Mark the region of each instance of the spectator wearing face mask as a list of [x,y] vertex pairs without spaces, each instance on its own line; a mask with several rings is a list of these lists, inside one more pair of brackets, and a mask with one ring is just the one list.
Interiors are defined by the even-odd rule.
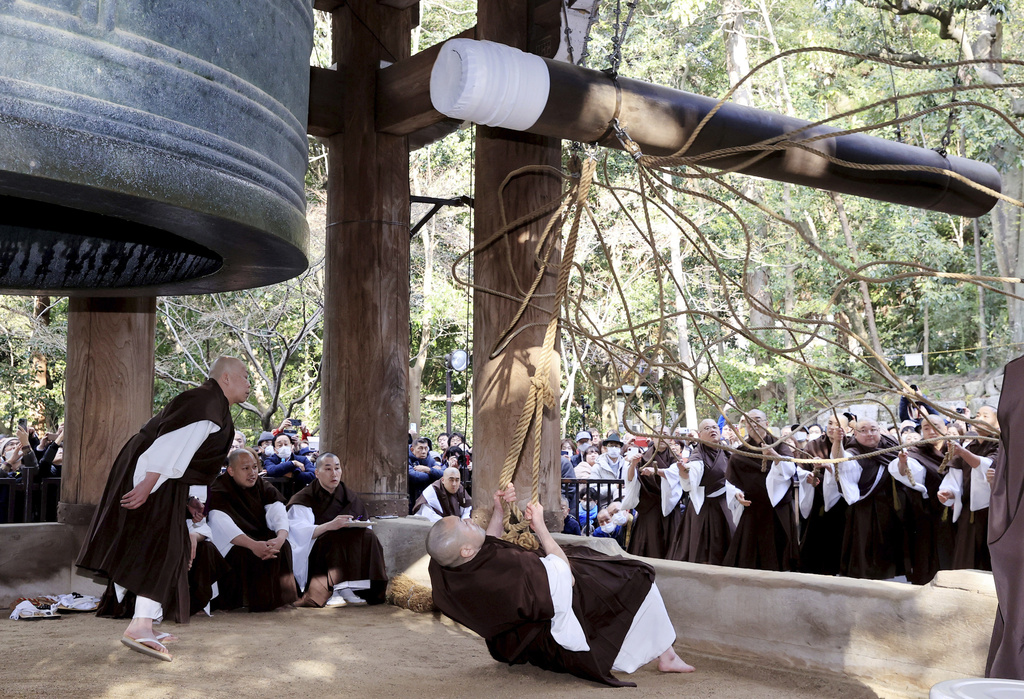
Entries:
[[[592,536],[600,538],[611,538],[616,540],[624,550],[628,544],[628,536],[631,525],[631,515],[625,511],[610,506],[597,512],[597,526],[594,530]],[[619,503],[611,503],[616,506]]]
[[304,456],[294,453],[295,448],[290,435],[282,433],[274,438],[272,445],[265,446],[261,455],[267,475],[271,477],[279,477],[292,478],[308,485],[315,477],[315,470],[312,463]]

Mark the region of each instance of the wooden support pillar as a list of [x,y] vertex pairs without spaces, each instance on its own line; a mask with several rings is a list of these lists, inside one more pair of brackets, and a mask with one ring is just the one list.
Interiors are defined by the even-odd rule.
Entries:
[[376,75],[382,61],[393,62],[409,57],[413,10],[385,7],[372,0],[351,0],[333,11],[333,51],[344,86],[343,131],[328,140],[329,149],[323,358],[322,363],[321,451],[340,455],[345,483],[361,494],[373,514],[407,514],[407,416],[408,412],[410,203],[407,137],[378,133],[375,117]]
[[[515,315],[519,304],[479,290],[487,289],[521,297],[536,275],[535,248],[548,218],[544,216],[511,233],[499,243],[477,253],[474,262],[474,380],[473,479],[475,508],[491,510],[490,494],[494,492],[530,387],[530,379],[539,360],[549,313],[528,309],[518,325],[525,328],[495,360],[488,359],[496,340]],[[501,183],[509,173],[528,164],[560,167],[561,149],[557,139],[480,126],[476,149],[476,244],[489,239],[502,225],[498,194]],[[528,0],[479,0],[477,37],[527,50],[531,33],[531,19]],[[559,509],[560,446],[558,359],[551,361],[551,381],[556,397],[555,407],[544,412],[540,499],[550,515],[549,524],[562,521]],[[562,181],[551,175],[528,174],[517,177],[505,189],[503,199],[506,220],[514,220],[559,197]],[[524,508],[531,494],[534,427],[528,434],[515,485]],[[551,308],[558,272],[550,269],[536,292],[535,303],[545,309]]]
[[64,453],[58,521],[68,524],[88,524],[105,488],[111,466],[123,446],[152,415],[155,353],[155,297],[139,298],[72,298],[70,302],[67,338],[66,407]]

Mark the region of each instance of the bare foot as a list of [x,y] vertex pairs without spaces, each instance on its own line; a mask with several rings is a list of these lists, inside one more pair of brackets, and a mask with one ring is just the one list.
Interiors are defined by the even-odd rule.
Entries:
[[658,669],[662,672],[674,672],[685,673],[694,672],[695,668],[684,661],[678,656],[671,646],[659,657],[658,664]]

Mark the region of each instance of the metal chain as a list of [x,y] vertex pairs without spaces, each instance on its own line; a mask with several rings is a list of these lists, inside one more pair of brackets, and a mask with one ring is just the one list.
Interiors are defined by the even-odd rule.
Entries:
[[585,35],[579,63],[579,67],[586,67],[587,60],[589,57],[589,44],[593,27],[596,23],[599,16],[600,0],[596,0],[592,6]]
[[[891,49],[888,40],[882,8],[879,8],[879,23],[882,35],[883,43],[883,48],[886,53],[885,58],[891,58]],[[895,125],[895,136],[897,141],[903,143],[903,138],[900,119],[899,102],[896,98],[893,103],[896,124]],[[894,98],[899,96],[895,81],[893,65],[889,63],[888,67],[892,92]]]
[[571,40],[571,30],[569,24],[569,0],[562,0],[562,14],[564,25],[565,40],[567,48],[567,56],[569,64],[574,64],[572,41]]
[[[947,115],[946,128],[944,133],[940,140],[940,146],[932,150],[946,158],[948,148],[951,142],[954,122],[958,113],[957,104],[957,86],[962,84],[959,73],[960,69],[958,66],[954,71],[952,84],[953,88],[951,92],[951,107]],[[961,39],[958,45],[958,62],[962,60],[963,56],[963,43],[966,39],[967,10],[965,8],[964,13],[964,24]]]
[[609,67],[606,72],[613,77],[617,76],[622,59],[621,50],[638,2],[638,0],[633,0],[626,3],[628,11],[624,22],[621,21],[621,0],[616,0],[615,19],[613,28],[612,47],[612,52],[609,58]]

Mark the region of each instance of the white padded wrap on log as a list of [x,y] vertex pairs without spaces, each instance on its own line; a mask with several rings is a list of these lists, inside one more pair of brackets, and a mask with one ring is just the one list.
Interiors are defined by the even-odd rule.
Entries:
[[550,85],[549,75],[544,61],[541,57],[498,43],[465,39],[454,39],[446,42],[442,47],[431,72],[430,94],[433,107],[446,116],[490,126],[523,131],[534,125],[547,103]]

